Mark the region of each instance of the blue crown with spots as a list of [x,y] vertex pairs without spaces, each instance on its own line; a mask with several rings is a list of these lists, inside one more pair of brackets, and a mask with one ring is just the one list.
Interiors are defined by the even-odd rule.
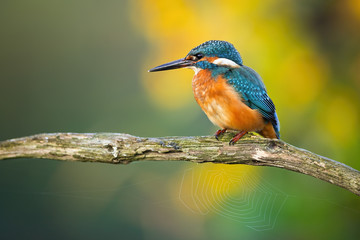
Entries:
[[195,55],[200,53],[207,57],[211,57],[226,58],[233,61],[238,64],[242,66],[242,59],[239,53],[232,44],[226,41],[215,40],[211,40],[206,42],[205,42],[198,46],[192,49],[188,54],[189,55]]

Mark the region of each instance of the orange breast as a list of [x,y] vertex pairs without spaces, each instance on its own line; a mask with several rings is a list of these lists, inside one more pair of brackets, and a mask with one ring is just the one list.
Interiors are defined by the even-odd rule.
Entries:
[[210,70],[200,70],[194,77],[192,83],[194,96],[197,102],[212,122],[222,128],[237,130],[254,131],[259,131],[263,129],[265,125],[265,123],[260,113],[256,110],[250,108],[242,102],[240,94],[233,89],[227,82],[225,79],[220,76],[216,79],[212,79]]

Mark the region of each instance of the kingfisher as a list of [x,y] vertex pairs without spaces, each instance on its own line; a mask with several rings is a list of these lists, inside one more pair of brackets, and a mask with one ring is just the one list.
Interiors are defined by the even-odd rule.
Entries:
[[280,124],[276,112],[274,103],[268,95],[266,88],[260,76],[252,69],[244,65],[241,57],[239,53],[232,44],[226,41],[211,40],[201,44],[190,51],[184,58],[160,65],[149,70],[152,72],[183,68],[189,68],[194,70],[195,74],[192,81],[192,88],[195,99],[212,123],[222,128],[215,133],[215,138],[217,139],[228,130],[235,130],[239,132],[230,140],[229,144],[233,145],[248,132],[256,132],[267,138],[280,138]]

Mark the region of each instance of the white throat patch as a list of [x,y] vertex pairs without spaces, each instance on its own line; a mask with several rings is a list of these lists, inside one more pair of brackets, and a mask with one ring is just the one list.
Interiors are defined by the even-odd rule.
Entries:
[[190,67],[186,67],[191,69],[194,70],[195,74],[195,75],[201,70],[203,69],[199,68],[198,68],[194,66],[188,66]]
[[213,64],[215,64],[219,66],[223,66],[233,68],[240,68],[240,65],[239,65],[233,61],[226,58],[219,58],[215,60],[214,59]]

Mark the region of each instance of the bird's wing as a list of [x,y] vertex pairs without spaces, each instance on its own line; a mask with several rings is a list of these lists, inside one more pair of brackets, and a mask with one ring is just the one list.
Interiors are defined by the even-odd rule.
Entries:
[[236,91],[240,93],[243,100],[246,105],[253,109],[257,109],[262,115],[266,120],[272,122],[274,128],[277,133],[279,132],[279,122],[276,114],[275,107],[273,102],[268,95],[265,86],[262,81],[259,75],[255,71],[250,68],[245,66],[239,67],[241,68],[233,69],[225,73],[225,77],[230,85],[235,88]]

